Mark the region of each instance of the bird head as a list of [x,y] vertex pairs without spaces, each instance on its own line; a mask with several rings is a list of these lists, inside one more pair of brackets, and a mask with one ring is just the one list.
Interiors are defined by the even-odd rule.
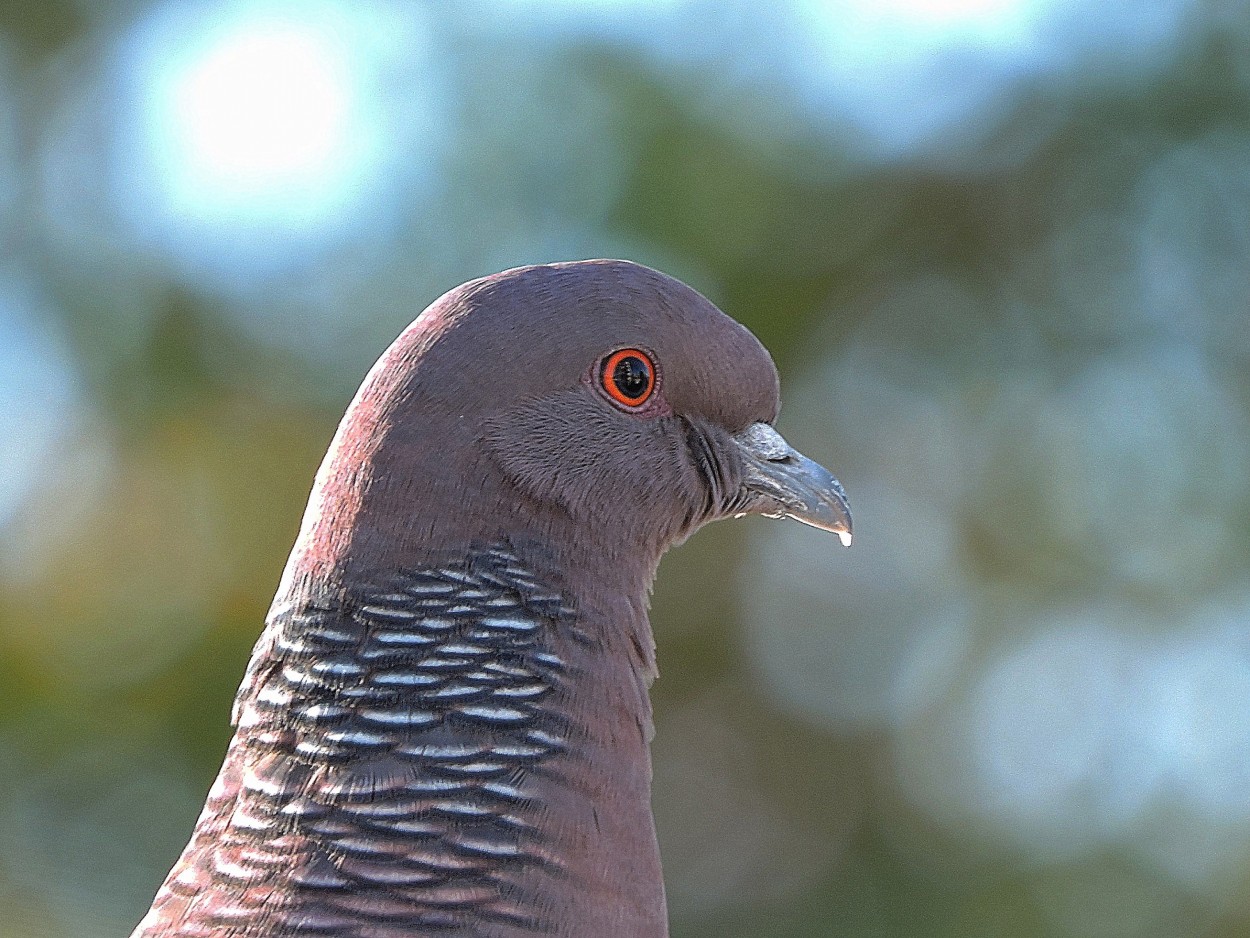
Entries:
[[[828,471],[792,448],[773,427],[780,403],[777,371],[767,351],[751,333],[695,291],[671,277],[628,261],[597,260],[514,269],[459,286],[432,304],[378,361],[349,409],[318,479],[304,528],[322,553],[336,554],[332,540],[362,548],[403,543],[487,540],[523,520],[536,519],[609,556],[637,555],[657,561],[663,550],[718,517],[749,515],[787,516],[837,533],[849,545],[852,521],[844,490]],[[417,511],[432,501],[461,511]]]

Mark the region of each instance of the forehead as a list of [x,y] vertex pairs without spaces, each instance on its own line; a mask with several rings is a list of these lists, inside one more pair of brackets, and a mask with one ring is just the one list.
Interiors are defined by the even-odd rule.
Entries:
[[514,376],[535,393],[574,385],[603,354],[624,346],[642,347],[654,353],[663,378],[664,393],[675,413],[703,416],[736,431],[756,420],[774,420],[779,402],[777,374],[770,355],[750,331],[720,311],[702,295],[667,275],[626,261],[589,261],[516,269],[468,283],[443,297],[422,316],[447,321],[447,340],[481,365],[485,358]]

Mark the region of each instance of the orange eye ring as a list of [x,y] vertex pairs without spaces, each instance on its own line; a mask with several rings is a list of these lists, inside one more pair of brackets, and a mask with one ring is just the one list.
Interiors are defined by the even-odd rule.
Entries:
[[601,388],[615,402],[626,409],[635,410],[643,406],[653,395],[657,385],[655,364],[649,354],[636,348],[624,348],[613,353],[604,360],[599,377]]

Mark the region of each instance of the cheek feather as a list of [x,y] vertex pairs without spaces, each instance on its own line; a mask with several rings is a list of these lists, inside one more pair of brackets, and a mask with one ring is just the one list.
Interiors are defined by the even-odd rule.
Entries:
[[487,422],[484,444],[507,479],[529,499],[558,506],[574,517],[591,522],[597,534],[611,532],[649,544],[666,544],[671,536],[671,518],[688,515],[691,475],[676,421],[661,419],[639,419],[637,414],[625,414],[607,404],[596,394],[580,388],[533,401]]

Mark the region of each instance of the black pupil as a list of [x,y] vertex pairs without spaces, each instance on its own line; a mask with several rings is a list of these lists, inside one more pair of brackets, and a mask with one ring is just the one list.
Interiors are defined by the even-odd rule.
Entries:
[[651,373],[647,363],[637,356],[626,356],[616,363],[612,377],[615,385],[622,395],[633,401],[639,400],[646,395],[651,385]]

